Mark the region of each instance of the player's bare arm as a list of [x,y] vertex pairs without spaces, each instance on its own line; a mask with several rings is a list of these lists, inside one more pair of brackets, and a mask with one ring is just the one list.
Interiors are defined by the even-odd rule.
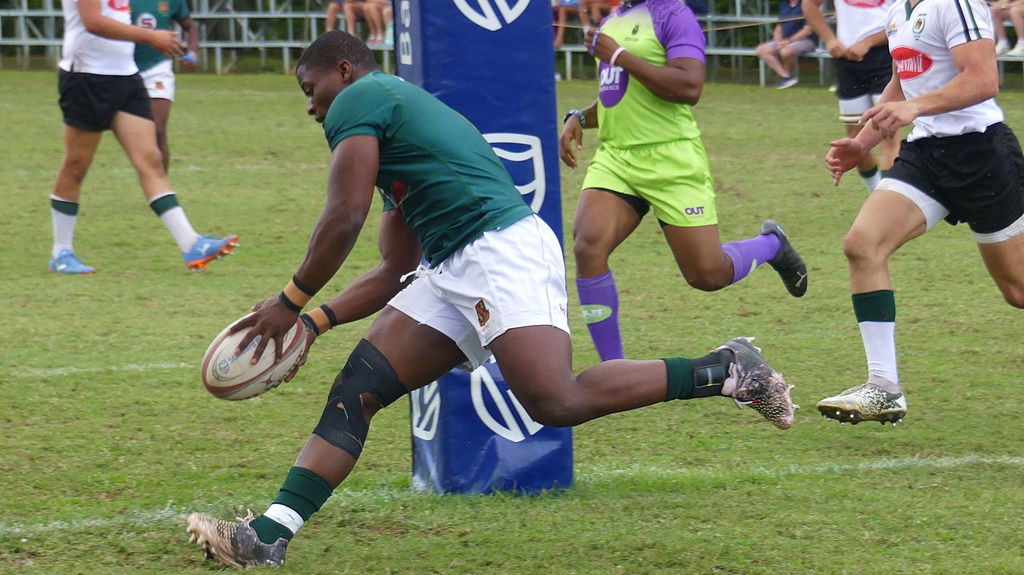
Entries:
[[575,169],[578,165],[578,159],[575,152],[583,149],[582,136],[584,128],[595,128],[599,125],[597,109],[598,103],[596,99],[591,105],[581,111],[584,117],[582,124],[578,116],[572,115],[565,120],[559,144],[561,160],[569,167]]
[[190,72],[196,69],[199,46],[199,27],[190,16],[179,22],[184,35],[186,46],[186,51],[182,59],[182,63],[185,70]]
[[847,49],[838,39],[834,31],[826,20],[821,8],[824,0],[803,0],[801,5],[802,9],[802,13],[807,23],[814,31],[830,53],[835,58],[845,58]]
[[151,30],[120,22],[102,15],[100,0],[78,0],[77,7],[84,26],[89,33],[111,39],[150,44],[157,50],[170,57],[176,57],[182,54],[183,49],[176,31],[164,30]]
[[999,83],[997,62],[994,56],[994,42],[990,39],[980,39],[954,46],[950,51],[959,74],[941,88],[927,93],[907,101],[903,106],[891,105],[884,111],[880,111],[873,116],[874,121],[884,126],[897,124],[904,121],[903,126],[908,125],[920,115],[935,115],[966,108],[997,96],[999,89]]
[[627,52],[612,38],[606,34],[601,34],[599,30],[589,30],[585,37],[584,44],[595,57],[611,65],[620,66],[655,95],[668,101],[695,105],[699,100],[704,84],[704,64],[696,59],[680,58],[669,61],[665,66],[656,66]]
[[[828,170],[833,179],[834,186],[838,186],[843,174],[857,166],[866,154],[883,140],[887,136],[872,123],[867,120],[867,111],[861,119],[862,128],[855,138],[843,138],[830,143],[830,149],[826,156],[825,162]],[[903,102],[905,99],[895,65],[894,64],[892,78],[883,91],[878,104]]]
[[[328,179],[327,203],[314,228],[304,260],[294,276],[310,294],[315,294],[333,277],[351,252],[366,219],[374,194],[374,184],[379,164],[379,143],[375,136],[357,135],[345,139],[337,145],[333,152]],[[269,340],[281,341],[300,313],[279,298],[234,326],[232,331],[236,332],[248,326],[252,328],[238,346],[242,350],[258,335],[263,335],[253,355],[253,362],[258,362]],[[275,352],[282,346],[275,345]]]

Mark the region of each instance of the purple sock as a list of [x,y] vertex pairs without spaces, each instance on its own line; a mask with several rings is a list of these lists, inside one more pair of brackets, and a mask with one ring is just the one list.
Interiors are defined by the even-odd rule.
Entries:
[[733,284],[744,278],[756,267],[776,257],[781,249],[781,240],[773,233],[759,235],[749,239],[724,243],[721,250],[732,260],[734,269]]
[[576,283],[579,298],[587,326],[601,360],[622,359],[624,355],[618,320],[618,295],[612,272],[592,278],[577,278]]

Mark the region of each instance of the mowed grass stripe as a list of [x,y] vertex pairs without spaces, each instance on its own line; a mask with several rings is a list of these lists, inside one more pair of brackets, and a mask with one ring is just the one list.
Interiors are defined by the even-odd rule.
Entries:
[[[639,482],[672,480],[695,481],[738,481],[754,479],[776,479],[787,476],[836,475],[869,471],[887,471],[916,468],[949,469],[967,466],[1004,466],[1024,468],[1024,456],[1002,455],[993,457],[972,456],[958,457],[920,457],[872,460],[854,464],[832,463],[809,465],[758,466],[724,469],[670,469],[640,465],[619,469],[608,469],[583,465],[576,470],[576,481],[580,484],[599,485],[616,481],[632,481]],[[151,527],[154,523],[169,524],[181,523],[189,513],[196,510],[169,505],[161,509],[137,511],[112,517],[87,517],[33,524],[0,524],[0,536],[12,536],[29,537],[57,531],[74,531],[110,527],[129,529]],[[354,502],[389,504],[408,504],[429,495],[410,489],[377,489],[354,490],[338,489],[324,508]]]

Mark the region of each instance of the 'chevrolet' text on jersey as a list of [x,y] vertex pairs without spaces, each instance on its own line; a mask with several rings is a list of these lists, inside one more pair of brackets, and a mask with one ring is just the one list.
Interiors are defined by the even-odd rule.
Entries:
[[883,30],[885,23],[886,16],[891,6],[895,4],[895,0],[834,0],[836,15],[836,37],[844,45],[849,47],[866,38]]
[[422,245],[426,259],[434,267],[486,231],[503,228],[533,213],[514,184],[506,168],[488,143],[469,121],[420,87],[380,71],[375,71],[356,81],[337,96],[324,121],[325,134],[332,151],[346,138],[357,135],[372,135],[380,141],[380,161],[376,184],[385,199],[385,209],[398,208]]
[[[602,61],[599,66],[600,88],[598,112],[598,135],[603,144],[620,148],[698,138],[700,133],[689,106],[685,104],[670,102],[655,95],[638,81],[633,81],[621,66],[613,67]],[[667,61],[678,58],[690,58],[705,62],[706,39],[693,13],[682,0],[647,0],[626,10],[622,5],[613,11],[601,24],[600,33],[606,34],[631,54],[647,61],[656,66],[665,66]]]
[[[65,0],[63,4],[64,24],[65,29],[62,56],[58,66],[64,71],[116,76],[129,76],[139,72],[133,57],[135,44],[132,42],[108,39],[88,32],[81,19],[76,0]],[[101,0],[101,15],[127,25],[131,24],[129,0]]]
[[[905,98],[910,99],[941,88],[960,73],[949,50],[965,43],[994,37],[989,7],[981,0],[922,0],[913,7],[907,2],[893,6],[888,15],[887,30],[890,51]],[[1003,112],[993,98],[963,109],[932,116],[921,116],[916,119],[908,141],[930,136],[951,136],[974,132],[984,132],[988,126],[1003,120]]]

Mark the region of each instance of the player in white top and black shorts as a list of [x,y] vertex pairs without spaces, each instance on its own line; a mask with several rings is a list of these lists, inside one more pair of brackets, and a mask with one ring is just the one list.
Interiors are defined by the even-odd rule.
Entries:
[[817,403],[821,414],[844,421],[870,420],[895,423],[906,414],[906,401],[901,391],[897,371],[894,334],[895,302],[887,261],[900,246],[926,232],[943,219],[952,224],[965,222],[972,231],[986,267],[1006,301],[1013,307],[1024,308],[1024,156],[1015,134],[1002,122],[1004,114],[994,99],[998,91],[998,72],[991,15],[983,0],[910,0],[891,9],[885,26],[894,63],[892,77],[879,103],[861,117],[865,127],[856,138],[833,142],[825,160],[836,184],[882,137],[914,124],[890,172],[867,199],[844,241],[844,251],[849,262],[854,311],[861,329],[869,370],[868,382]]
[[[802,8],[804,17],[835,60],[840,118],[848,137],[855,137],[861,128],[859,123],[860,116],[878,101],[891,76],[892,61],[887,48],[884,27],[885,16],[896,0],[834,0],[836,28],[834,33],[820,10],[824,0],[803,0]],[[881,160],[877,162],[873,154],[866,154],[856,168],[870,192],[892,165],[899,148],[899,134],[895,134],[881,142]]]
[[174,31],[145,29],[131,25],[129,0],[65,0],[63,7],[65,24],[62,58],[59,63],[59,91],[64,123],[64,155],[50,198],[54,240],[49,267],[49,272],[67,274],[92,274],[96,269],[82,263],[75,254],[72,246],[82,184],[105,130],[112,130],[135,168],[148,203],[174,237],[188,269],[201,269],[214,259],[229,254],[237,243],[237,237],[199,236],[192,227],[179,204],[164,170],[161,153],[156,143],[156,131],[150,99],[134,61],[135,42],[145,42],[168,56],[179,56],[183,48]]

